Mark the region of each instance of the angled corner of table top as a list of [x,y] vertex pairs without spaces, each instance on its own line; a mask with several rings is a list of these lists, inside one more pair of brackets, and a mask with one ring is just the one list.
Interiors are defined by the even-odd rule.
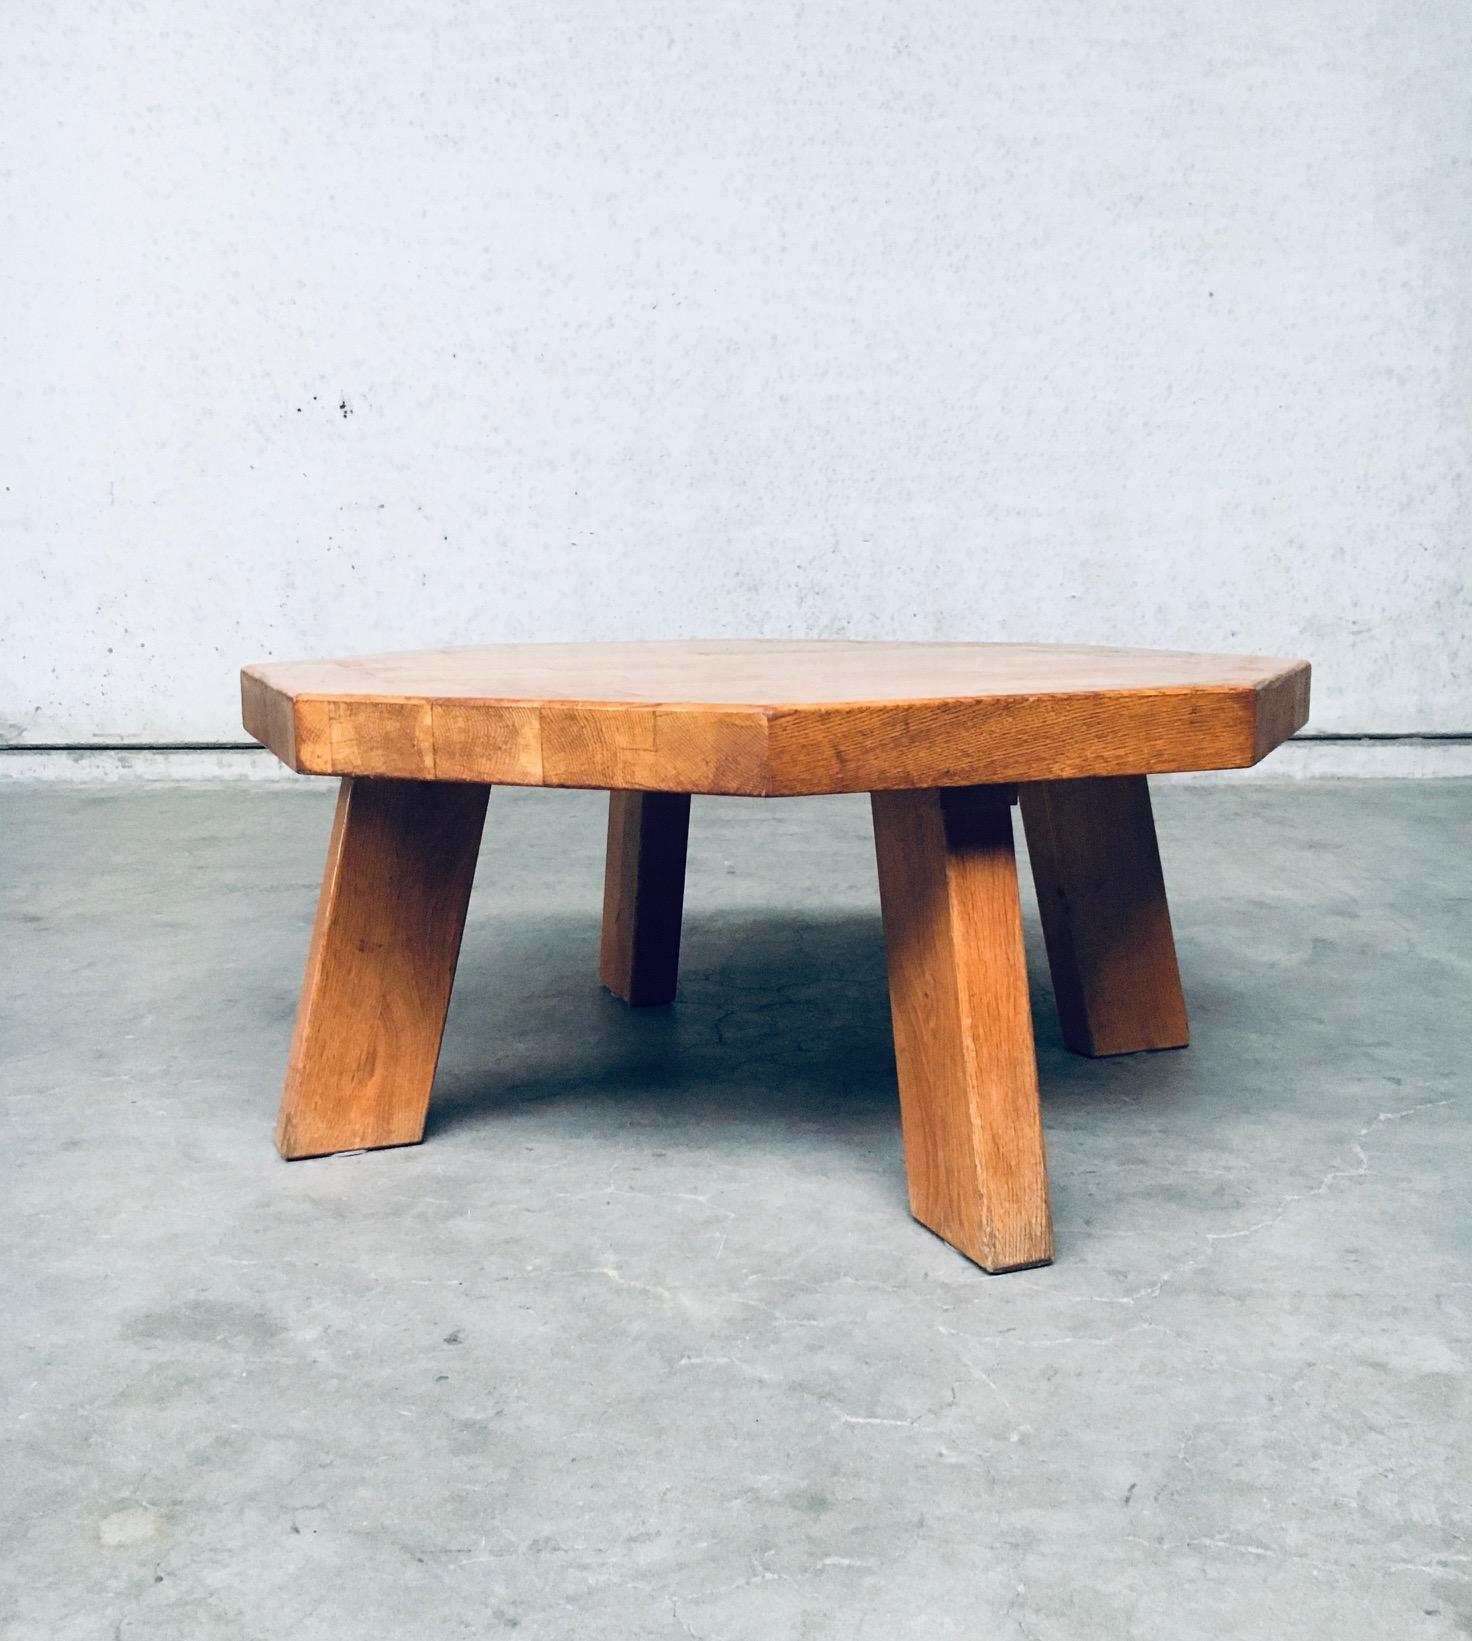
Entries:
[[1259,684],[1257,691],[1256,734],[1252,763],[1257,763],[1307,724],[1310,709],[1311,665],[1305,661],[1283,662],[1280,670]]
[[1295,660],[1094,647],[948,643],[920,644],[832,640],[525,644],[249,666],[241,672],[244,727],[291,767],[302,772],[506,784],[783,796],[1249,766],[1290,736],[1307,719],[1309,667]]

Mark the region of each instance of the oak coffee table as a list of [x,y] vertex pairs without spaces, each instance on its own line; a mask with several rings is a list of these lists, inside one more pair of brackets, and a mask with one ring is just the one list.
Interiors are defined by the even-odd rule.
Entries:
[[490,788],[494,784],[610,790],[600,977],[633,1006],[668,1004],[675,996],[691,793],[775,796],[871,793],[910,1204],[915,1218],[990,1272],[1044,1264],[1054,1253],[1010,811],[1020,804],[1065,1041],[1081,1055],[1110,1055],[1186,1045],[1187,1024],[1146,779],[1152,773],[1251,766],[1307,721],[1310,668],[1302,661],[1122,649],[991,644],[748,641],[509,645],[245,668],[242,677],[244,727],[296,771],[342,777],[276,1135],[285,1158],[415,1143],[422,1137]]

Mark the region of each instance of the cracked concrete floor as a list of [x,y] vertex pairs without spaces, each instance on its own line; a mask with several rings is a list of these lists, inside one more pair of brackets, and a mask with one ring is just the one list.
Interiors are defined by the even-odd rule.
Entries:
[[907,1219],[866,802],[696,801],[682,999],[673,1010],[631,1014],[595,986],[603,799],[589,794],[496,791],[428,1135],[419,1149],[283,1165],[269,1139],[331,809],[325,787],[0,789],[6,872],[4,1350],[0,1355],[0,1633],[9,1641],[450,1638],[1089,1638],[1418,1638],[1472,1634],[1468,1380],[1472,786],[1436,783],[1167,785],[1156,801],[1195,1035],[1190,1052],[1090,1063],[1062,1051],[1035,928],[1029,923],[1059,1258],[1051,1269],[989,1279]]

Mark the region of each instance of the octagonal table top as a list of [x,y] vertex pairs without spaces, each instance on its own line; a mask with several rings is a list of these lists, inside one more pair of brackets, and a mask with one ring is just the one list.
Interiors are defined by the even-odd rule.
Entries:
[[1248,766],[1288,737],[1308,719],[1309,666],[1301,660],[1086,646],[840,641],[716,640],[503,645],[249,666],[242,673],[244,727],[292,768],[310,773],[472,782],[772,796],[998,783]]

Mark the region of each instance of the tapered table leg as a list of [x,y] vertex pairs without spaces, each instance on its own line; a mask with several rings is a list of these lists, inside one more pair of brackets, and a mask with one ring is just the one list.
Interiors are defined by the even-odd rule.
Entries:
[[466,914],[489,791],[486,786],[348,777],[341,784],[277,1128],[277,1145],[286,1158],[414,1143],[421,1140]]
[[1010,787],[874,793],[872,800],[910,1202],[914,1217],[990,1272],[1049,1262],[1053,1251],[1037,1078],[1012,835]]
[[1023,785],[1019,794],[1044,933],[1065,1043],[1076,1053],[1099,1056],[1186,1046],[1189,1033],[1147,782],[1144,775],[1070,780]]
[[610,793],[600,964],[600,982],[632,1006],[658,1005],[672,1002],[676,990],[685,878],[690,799],[686,794],[615,791]]

